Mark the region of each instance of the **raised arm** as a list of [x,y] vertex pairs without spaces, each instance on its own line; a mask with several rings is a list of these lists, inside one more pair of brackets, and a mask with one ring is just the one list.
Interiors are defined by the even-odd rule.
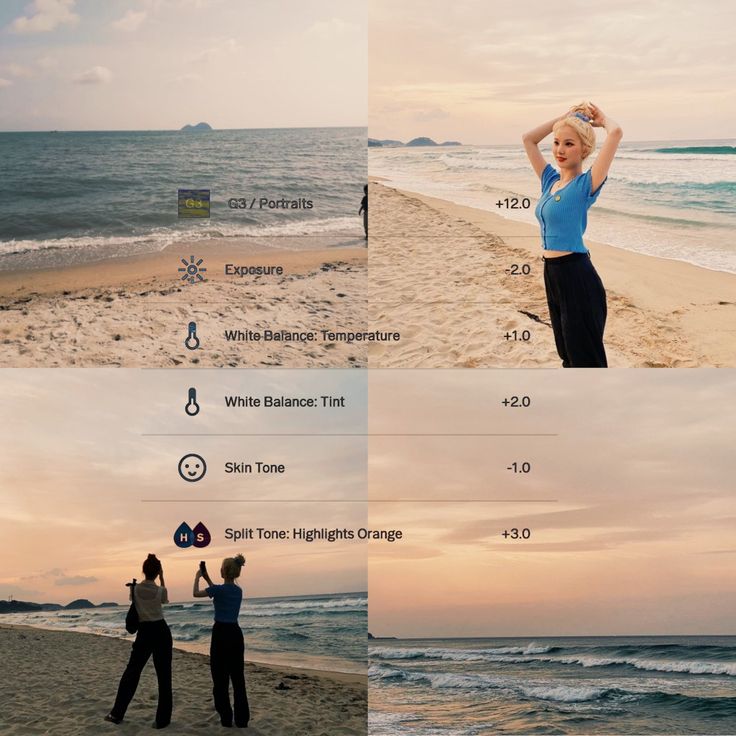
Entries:
[[198,598],[208,597],[207,592],[199,589],[200,581],[203,576],[200,570],[197,570],[194,581],[193,588],[193,597]]
[[590,107],[593,114],[591,125],[605,128],[607,136],[591,168],[591,180],[592,192],[594,192],[602,185],[605,180],[623,134],[621,127],[613,120],[605,115],[601,110],[591,103]]
[[538,144],[551,133],[554,125],[559,120],[566,116],[562,115],[540,125],[523,135],[522,138],[526,153],[535,172],[540,179],[547,163],[540,151]]
[[162,566],[159,575],[160,585],[162,589],[162,597],[161,604],[168,604],[169,602],[166,588],[163,573],[163,568]]

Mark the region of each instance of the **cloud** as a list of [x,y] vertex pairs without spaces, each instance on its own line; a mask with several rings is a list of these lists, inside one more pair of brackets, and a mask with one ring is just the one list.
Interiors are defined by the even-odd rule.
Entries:
[[48,56],[39,57],[36,61],[36,63],[41,69],[46,70],[50,70],[58,66],[58,61],[53,57]]
[[112,27],[118,30],[128,32],[132,32],[137,30],[145,20],[147,16],[147,10],[139,11],[129,10],[123,17],[112,23]]
[[315,37],[321,40],[329,40],[344,36],[351,32],[357,30],[357,26],[338,18],[333,18],[326,21],[318,21],[311,25],[306,31],[306,35]]
[[95,66],[77,75],[73,79],[73,81],[78,84],[104,84],[110,82],[112,78],[112,74],[110,70],[105,67],[99,66]]
[[213,61],[217,58],[235,53],[241,50],[241,45],[233,38],[226,38],[228,39],[217,40],[214,45],[199,52],[193,56],[193,62],[198,63],[205,63]]
[[414,119],[419,122],[425,122],[446,119],[452,116],[448,111],[438,107],[433,108],[420,110],[414,114]]
[[0,67],[1,70],[11,76],[19,78],[29,78],[34,76],[34,72],[31,68],[22,66],[14,63],[10,63]]
[[203,81],[203,77],[201,75],[194,73],[187,73],[173,78],[173,81],[177,83],[188,84],[194,84]]
[[38,590],[25,588],[11,584],[0,584],[0,599],[6,599],[11,596],[17,600],[30,600],[43,594]]
[[0,88],[4,88],[7,87],[12,86],[13,82],[9,80],[2,78],[0,78]]
[[64,24],[75,26],[80,17],[72,11],[76,0],[35,0],[28,9],[30,16],[21,16],[13,21],[9,27],[12,32],[20,34],[49,32]]
[[57,586],[67,586],[91,584],[92,583],[97,582],[98,578],[91,576],[64,576],[57,579],[54,584]]
[[65,571],[61,568],[52,568],[27,577],[26,580],[42,580],[48,578],[55,578],[54,583],[55,586],[67,586],[91,584],[98,581],[98,578],[91,576],[72,576],[66,575]]

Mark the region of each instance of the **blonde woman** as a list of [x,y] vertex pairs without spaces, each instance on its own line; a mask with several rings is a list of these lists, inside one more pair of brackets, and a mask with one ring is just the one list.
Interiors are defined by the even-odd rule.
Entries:
[[[215,708],[220,716],[222,725],[230,728],[234,722],[237,727],[244,728],[248,726],[250,715],[244,676],[244,638],[238,622],[238,618],[244,592],[236,582],[245,563],[245,558],[239,554],[234,557],[224,558],[219,572],[225,583],[216,586],[208,576],[205,564],[201,563],[194,580],[193,597],[212,597],[214,605],[214,623],[212,633],[210,652],[210,665],[213,684],[213,692]],[[234,713],[230,703],[229,692],[229,684],[232,681]],[[203,577],[209,586],[201,591],[199,585]]]
[[[563,115],[543,124],[524,134],[523,141],[528,158],[541,183],[542,194],[535,211],[540,224],[544,257],[544,278],[550,317],[558,353],[564,367],[607,367],[603,336],[607,313],[605,289],[592,263],[582,237],[587,225],[587,211],[598,198],[622,136],[621,127],[592,103],[587,102],[576,106]],[[583,173],[583,163],[596,147],[594,127],[606,128],[607,137],[591,167]],[[552,152],[559,171],[546,161],[539,149],[539,143],[553,132]]]

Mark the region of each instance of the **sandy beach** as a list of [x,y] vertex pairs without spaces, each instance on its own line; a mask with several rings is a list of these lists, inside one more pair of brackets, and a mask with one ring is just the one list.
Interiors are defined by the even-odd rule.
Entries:
[[[0,686],[0,729],[4,735],[49,734],[56,736],[153,733],[156,702],[156,682],[152,662],[145,667],[137,693],[123,723],[118,726],[102,721],[113,702],[118,682],[130,654],[130,642],[85,633],[54,631],[0,624],[0,657],[13,671],[12,677],[3,677]],[[366,676],[312,671],[248,663],[246,667],[246,679],[252,716],[247,733],[256,736],[292,736],[305,733],[316,736],[357,735],[366,734],[367,686]],[[175,650],[173,660],[174,713],[167,733],[194,734],[222,733],[222,727],[211,703],[211,680],[207,655]]]
[[[400,344],[370,346],[370,367],[560,367],[555,347],[545,299],[538,231],[529,224],[508,220],[497,214],[432,197],[394,189],[373,177],[370,186],[369,314],[372,329],[389,326],[403,334]],[[736,367],[736,275],[701,268],[686,263],[644,255],[586,240],[607,292],[608,310],[605,340],[609,367]],[[532,269],[528,275],[511,275],[512,266],[527,264]],[[527,331],[531,334],[529,341],[506,339],[503,335]]]
[[[0,272],[0,367],[81,367],[104,366],[141,367],[252,367],[271,366],[304,367],[355,367],[367,364],[365,343],[331,342],[320,335],[316,341],[234,341],[225,339],[225,330],[286,331],[293,333],[366,329],[366,248],[357,246],[308,250],[255,249],[251,243],[206,241],[194,244],[172,244],[159,253],[117,258],[74,266]],[[176,269],[193,254],[204,259],[206,282],[183,283]],[[282,274],[226,275],[226,264],[243,267],[282,267]],[[201,349],[188,350],[184,347],[188,323],[195,320]]]

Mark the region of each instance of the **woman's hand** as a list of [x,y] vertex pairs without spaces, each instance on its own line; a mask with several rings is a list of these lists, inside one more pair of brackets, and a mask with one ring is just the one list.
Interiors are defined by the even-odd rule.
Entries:
[[606,127],[606,117],[602,110],[596,106],[592,103],[589,103],[590,110],[592,117],[589,123],[594,127]]
[[200,569],[197,569],[197,571],[195,575],[195,580],[198,580],[202,578],[202,573]]

